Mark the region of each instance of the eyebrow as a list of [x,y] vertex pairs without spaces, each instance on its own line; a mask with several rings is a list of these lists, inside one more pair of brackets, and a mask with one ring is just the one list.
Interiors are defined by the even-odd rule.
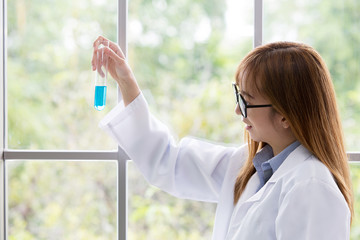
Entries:
[[241,95],[246,96],[252,99],[254,98],[252,95],[245,91],[240,91]]

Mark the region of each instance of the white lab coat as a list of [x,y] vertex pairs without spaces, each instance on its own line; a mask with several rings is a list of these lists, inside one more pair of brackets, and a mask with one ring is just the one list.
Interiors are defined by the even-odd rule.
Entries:
[[342,240],[349,239],[350,225],[350,212],[345,200],[328,169],[305,148],[301,145],[292,152],[264,186],[256,193],[260,181],[256,173],[252,176],[236,206],[233,203],[233,191],[236,177],[247,156],[247,147],[243,146],[238,148],[226,147],[192,138],[184,138],[177,145],[171,137],[167,128],[149,113],[147,103],[141,93],[136,99],[125,108],[120,104],[113,109],[100,123],[100,127],[110,134],[126,152],[149,182],[177,197],[217,203],[217,207],[212,240],[234,239],[255,240],[275,239],[296,240],[305,240],[309,239],[320,240]]

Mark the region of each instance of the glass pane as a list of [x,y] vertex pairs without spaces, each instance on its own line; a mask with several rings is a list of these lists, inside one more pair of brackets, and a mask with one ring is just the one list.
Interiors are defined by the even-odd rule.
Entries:
[[200,1],[186,0],[182,1],[160,0],[130,0],[129,5],[129,61],[141,86],[153,112],[163,121],[167,123],[179,138],[189,134],[221,142],[242,142],[242,124],[240,118],[234,114],[235,102],[231,84],[234,80],[236,69],[242,58],[252,49],[253,31],[253,5],[251,1],[245,1],[229,0],[225,2],[221,1]]
[[117,26],[117,0],[63,0],[59,1],[47,0],[13,0],[7,2],[7,57],[8,117],[8,147],[15,149],[108,149],[117,147],[97,126],[99,121],[116,103],[116,88],[114,81],[110,81],[108,88],[108,106],[101,112],[96,111],[93,106],[94,102],[94,74],[91,70],[92,43],[98,35],[102,34],[116,41]]
[[351,163],[350,166],[352,178],[354,195],[354,199],[355,215],[353,218],[353,222],[351,232],[351,238],[349,239],[353,240],[360,239],[360,163]]
[[99,240],[117,239],[117,163],[113,161],[6,161],[7,175],[8,211],[8,236],[9,240],[25,239],[29,240],[48,239],[63,239],[76,240],[80,239]]
[[346,141],[348,151],[360,151],[360,143],[358,139],[360,135],[360,125],[358,124],[360,120],[360,47],[360,20],[359,16],[360,8],[360,1],[348,1],[328,0],[324,1],[300,0],[289,1],[283,0],[269,0],[264,3],[264,41],[268,42],[281,40],[300,41],[311,45],[321,54],[328,66],[332,76],[336,90],[338,102],[342,118]]
[[[236,0],[220,1],[200,1],[186,0],[182,1],[162,0],[130,0],[129,5],[129,62],[150,105],[151,111],[171,128],[174,135],[180,138],[186,135],[191,135],[220,142],[241,144],[243,140],[243,125],[240,118],[234,114],[235,104],[232,86],[236,69],[242,58],[252,49],[253,33],[253,1],[240,1]],[[129,169],[129,240],[152,239],[210,239],[212,231],[215,208],[213,204],[176,199],[147,184],[131,163]]]
[[129,184],[128,189],[130,198],[129,203],[129,240],[165,239],[188,240],[207,240],[211,238],[216,205],[209,203],[186,200],[175,198],[159,189],[149,185],[131,161],[128,165],[129,173]]

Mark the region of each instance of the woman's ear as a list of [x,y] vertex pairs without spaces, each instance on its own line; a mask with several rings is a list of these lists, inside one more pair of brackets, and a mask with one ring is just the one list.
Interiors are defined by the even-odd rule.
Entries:
[[289,122],[287,121],[285,117],[282,117],[281,122],[281,126],[286,129],[288,129],[290,126]]
[[278,112],[276,112],[275,116],[275,120],[276,124],[278,127],[283,129],[286,130],[290,128],[290,124],[288,120],[281,114]]

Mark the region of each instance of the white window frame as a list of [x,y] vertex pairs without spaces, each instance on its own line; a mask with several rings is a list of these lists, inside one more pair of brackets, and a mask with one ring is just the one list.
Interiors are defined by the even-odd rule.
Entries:
[[[117,225],[118,239],[127,239],[127,161],[129,158],[120,147],[115,151],[79,151],[23,150],[16,150],[8,149],[7,142],[7,102],[6,91],[7,87],[6,64],[6,41],[7,36],[6,9],[6,0],[1,0],[1,13],[0,26],[2,34],[0,42],[0,52],[1,58],[0,65],[2,82],[0,80],[0,132],[1,136],[0,145],[1,156],[0,165],[0,240],[8,240],[7,231],[8,227],[7,214],[7,184],[6,167],[5,162],[8,160],[20,160],[24,161],[45,160],[59,160],[70,161],[68,160],[85,161],[93,160],[102,161],[113,160],[117,161],[117,174],[118,178],[117,189],[117,216],[118,214]],[[127,53],[127,44],[126,31],[128,7],[128,0],[118,0],[118,22],[117,26],[118,38],[118,42],[126,57]],[[118,101],[121,100],[120,90],[118,92]]]
[[[119,148],[115,151],[52,151],[14,150],[8,149],[7,142],[7,127],[6,76],[6,19],[6,0],[1,0],[0,4],[1,10],[0,28],[3,36],[0,39],[0,53],[1,57],[0,64],[0,75],[2,79],[0,82],[0,149],[1,156],[0,165],[0,240],[7,240],[7,190],[5,162],[8,160],[21,160],[25,161],[32,160],[107,160],[115,160],[118,164],[117,175],[118,173],[117,198],[117,213],[118,217],[117,222],[118,239],[127,239],[128,216],[127,168],[127,162],[129,158],[123,150]],[[127,57],[127,30],[128,0],[118,0],[118,43]],[[263,0],[254,0],[254,37],[253,46],[256,47],[261,45],[263,41]],[[349,152],[349,162],[360,162],[360,152]],[[118,101],[121,100],[120,90],[118,92]]]

